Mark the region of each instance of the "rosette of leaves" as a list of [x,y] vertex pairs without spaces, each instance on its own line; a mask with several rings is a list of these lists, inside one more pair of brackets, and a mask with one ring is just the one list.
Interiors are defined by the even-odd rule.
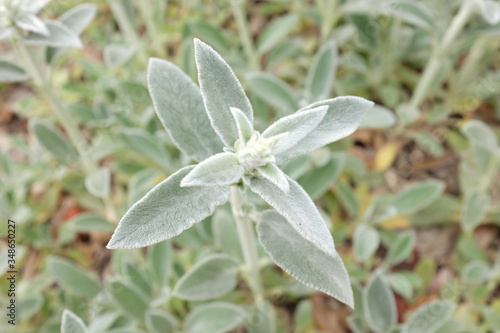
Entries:
[[334,247],[334,242],[325,222],[310,198],[300,185],[284,173],[280,167],[297,156],[309,153],[320,147],[348,136],[355,131],[366,112],[372,107],[373,103],[362,98],[350,96],[324,100],[309,105],[288,116],[281,118],[261,133],[253,129],[253,109],[240,83],[229,66],[216,51],[196,38],[194,44],[200,89],[175,64],[159,59],[150,59],[148,71],[148,85],[155,109],[162,123],[179,149],[198,163],[181,169],[159,184],[131,207],[121,220],[108,245],[111,249],[144,247],[172,238],[212,214],[215,208],[227,202],[230,195],[229,187],[242,191],[250,190],[257,194],[275,210],[261,213],[257,229],[262,246],[277,264],[300,281],[335,297],[352,306],[352,293],[346,270]]

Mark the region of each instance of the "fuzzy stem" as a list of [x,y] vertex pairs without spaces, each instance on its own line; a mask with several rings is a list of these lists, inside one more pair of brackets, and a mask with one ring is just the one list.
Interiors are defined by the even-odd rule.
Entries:
[[439,45],[436,45],[420,79],[409,103],[409,107],[412,109],[417,109],[426,97],[429,87],[443,63],[443,61],[449,48],[466,24],[471,13],[471,4],[470,0],[464,0],[457,15],[455,16],[446,32]]
[[154,50],[163,58],[167,57],[166,56],[165,52],[162,46],[163,41],[157,29],[153,15],[152,9],[152,5],[150,1],[140,0],[142,1],[138,1],[139,10],[143,19],[144,23],[146,27],[146,31],[149,36],[150,41]]
[[250,270],[248,278],[248,282],[254,296],[255,302],[259,303],[264,300],[263,291],[259,270],[257,247],[251,219],[245,211],[245,207],[247,204],[247,199],[246,197],[237,186],[230,186],[230,201],[233,215],[235,219],[238,235],[246,266]]
[[243,6],[243,1],[234,1],[232,8],[233,14],[235,18],[238,28],[238,32],[243,45],[244,50],[251,69],[254,70],[259,70],[258,56],[254,48],[251,38],[250,34],[244,14],[242,6]]

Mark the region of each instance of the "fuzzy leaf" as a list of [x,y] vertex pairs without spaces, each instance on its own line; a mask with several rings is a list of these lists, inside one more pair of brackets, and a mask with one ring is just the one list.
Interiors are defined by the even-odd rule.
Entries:
[[301,177],[298,182],[310,196],[313,201],[319,198],[329,190],[332,184],[339,176],[344,169],[346,162],[346,154],[342,152],[340,153],[333,153],[329,162],[321,167],[310,170]]
[[394,1],[391,1],[386,4],[386,8],[387,8],[390,14],[404,21],[414,25],[421,28],[432,31],[435,27],[435,19],[432,14],[429,8],[421,2],[408,0],[398,0]]
[[333,257],[338,255],[335,249],[333,239],[324,221],[313,202],[304,190],[300,186],[297,182],[287,176],[289,183],[290,189],[289,193],[282,192],[278,187],[267,180],[258,178],[245,179],[251,190],[259,195],[270,205],[282,215],[302,237],[309,241],[320,250]]
[[211,126],[210,121],[205,109],[200,91],[188,76],[181,71],[178,67],[171,63],[160,59],[151,58],[148,69],[148,87],[157,114],[172,139],[180,149],[195,160],[200,161],[222,151],[223,144]]
[[68,227],[71,231],[83,233],[99,232],[104,233],[110,233],[115,229],[115,225],[111,223],[107,220],[100,216],[92,213],[83,213],[78,215],[69,221]]
[[26,10],[27,11],[32,13],[35,14],[37,13],[49,3],[52,1],[50,0],[26,0],[23,5],[23,6]]
[[319,125],[303,139],[291,148],[277,155],[276,158],[278,164],[284,164],[294,157],[309,153],[325,145],[343,138],[353,133],[359,125],[365,114],[373,105],[373,103],[362,98],[350,96],[344,96],[318,102],[312,104],[298,111],[302,112],[322,106],[328,106],[327,113]]
[[225,144],[232,147],[235,142],[238,138],[238,133],[235,122],[232,119],[230,108],[233,107],[240,109],[249,120],[253,124],[253,112],[252,107],[240,83],[230,67],[217,52],[208,45],[195,38],[195,57],[198,70],[198,78],[205,107],[213,127]]
[[120,281],[115,280],[109,282],[106,289],[110,294],[116,305],[119,308],[128,316],[139,320],[143,320],[146,312],[149,308],[149,303],[147,297],[143,294],[141,290],[134,286],[129,285],[124,283]]
[[431,204],[441,196],[444,190],[445,185],[442,181],[430,180],[428,181],[424,181],[413,184],[407,187],[400,193],[394,201],[393,204],[399,214],[408,215],[415,213],[425,208]]
[[146,325],[148,329],[148,332],[153,333],[174,333],[178,324],[176,318],[170,314],[161,310],[155,310],[149,310],[146,314]]
[[454,304],[444,301],[433,301],[435,302],[428,303],[422,306],[416,311],[411,314],[408,319],[408,324],[407,333],[434,333],[438,331],[443,324],[451,318],[456,307]]
[[153,135],[146,131],[138,128],[124,128],[121,132],[123,139],[130,148],[139,154],[153,161],[165,169],[169,170],[169,161],[167,156],[163,148],[155,138]]
[[382,129],[389,128],[393,126],[397,123],[397,119],[393,112],[386,108],[380,105],[374,105],[372,109],[368,111],[362,120],[359,126],[359,129]]
[[475,0],[477,7],[478,5],[479,12],[484,19],[486,21],[491,25],[496,25],[499,21],[500,23],[500,5],[497,1],[489,0]]
[[236,108],[231,107],[230,109],[233,117],[237,126],[237,128],[240,140],[244,142],[248,142],[248,141],[251,137],[254,131],[253,127],[249,120],[248,119],[242,111]]
[[328,108],[327,106],[321,106],[319,107],[302,112],[297,112],[291,115],[279,119],[265,130],[262,135],[265,138],[270,138],[285,133],[289,133],[287,137],[283,140],[279,140],[278,144],[274,145],[273,150],[273,154],[278,154],[291,148],[304,138],[319,125],[325,116]]
[[475,229],[482,221],[487,215],[490,205],[490,197],[488,193],[473,193],[468,195],[463,205],[463,210],[462,214],[461,221],[462,228],[466,231],[471,231]]
[[49,32],[48,36],[41,35],[33,32],[27,35],[23,40],[24,44],[31,45],[42,45],[56,47],[70,47],[81,48],[83,45],[81,41],[78,36],[69,28],[62,23],[57,21],[46,21],[44,22],[47,27]]
[[278,110],[279,114],[290,114],[299,108],[297,100],[293,92],[285,82],[273,75],[268,73],[251,73],[246,76],[246,81],[252,92],[254,94],[261,99]]
[[333,257],[320,250],[310,242],[304,238],[280,215],[274,211],[268,210],[263,213],[261,220],[258,224],[257,228],[259,239],[265,250],[276,263],[284,270],[298,280],[308,286],[319,290],[354,308],[353,296],[348,275],[340,256]]
[[356,227],[354,234],[353,240],[354,246],[354,250],[357,260],[362,262],[370,258],[375,252],[379,248],[380,238],[378,233],[373,227],[362,224]]
[[[117,44],[109,44],[104,47],[103,53],[104,63],[110,68],[116,68],[121,66],[128,62],[136,52],[135,48]],[[155,58],[151,58],[150,61],[155,61]],[[150,88],[150,94],[153,95],[153,94]]]
[[388,250],[386,257],[386,262],[391,265],[395,265],[400,263],[410,257],[415,246],[416,238],[415,232],[413,230],[404,233],[398,236],[395,241],[392,242]]
[[305,90],[305,98],[310,104],[314,101],[326,99],[330,96],[331,90],[337,69],[338,61],[338,52],[336,43],[332,40],[319,49],[313,60],[306,79]]
[[75,314],[69,310],[65,309],[63,312],[62,316],[61,327],[61,333],[86,333],[87,329],[82,319]]
[[24,69],[10,62],[0,60],[0,82],[21,82],[26,80],[30,77],[24,70]]
[[215,207],[224,203],[228,200],[228,190],[224,187],[180,187],[180,181],[195,167],[189,166],[178,171],[152,189],[147,195],[132,206],[121,220],[107,247],[111,249],[122,248],[134,248],[148,246],[179,235],[182,231],[189,228],[214,212]]
[[397,310],[394,296],[385,278],[377,271],[372,277],[364,289],[362,298],[363,300],[363,308],[366,320],[372,330],[378,333],[383,333],[390,332],[397,322]]
[[35,15],[34,14],[30,14],[28,13],[15,21],[15,23],[19,28],[33,32],[44,36],[48,36],[49,35],[49,31],[47,27],[44,22]]
[[102,288],[95,278],[91,277],[85,270],[64,259],[56,257],[50,257],[47,261],[47,269],[51,276],[56,280],[60,287],[73,293],[80,296],[95,297],[100,292]]
[[56,128],[50,125],[36,119],[33,119],[30,124],[30,131],[34,134],[41,146],[55,156],[60,161],[64,163],[74,163],[78,161],[79,157],[75,149],[69,144],[67,139],[65,139],[60,131]]
[[213,302],[198,306],[191,311],[185,319],[184,324],[184,329],[186,333],[224,333],[232,330],[244,322],[247,314],[243,308],[226,302]]
[[287,179],[285,175],[282,170],[277,167],[275,163],[269,163],[264,166],[257,168],[259,175],[266,179],[275,185],[286,194],[289,193],[290,187]]
[[182,299],[191,301],[198,300],[207,300],[217,298],[224,295],[235,288],[237,283],[237,265],[236,261],[227,255],[221,254],[216,254],[205,258],[197,263],[194,267],[179,279],[173,291],[174,295]]
[[298,22],[298,16],[291,14],[289,15],[285,15],[276,19],[270,23],[264,28],[257,41],[257,48],[259,53],[265,53],[269,51],[277,44],[285,38],[292,30]]
[[215,247],[225,253],[229,254],[235,258],[240,262],[243,262],[243,256],[234,219],[232,214],[227,211],[223,209],[217,209],[212,218],[212,231]]
[[[85,3],[80,5],[79,5],[72,8],[63,14],[58,20],[66,26],[78,36],[83,32],[85,28],[89,25],[96,15],[97,9],[96,5]],[[46,53],[46,58],[48,63],[50,63],[65,52],[66,52],[67,48],[60,48],[48,47]]]
[[109,169],[105,168],[100,168],[95,172],[90,174],[85,177],[85,185],[88,191],[93,195],[97,197],[104,198],[109,195],[110,187],[111,177]]
[[239,181],[243,175],[245,169],[238,163],[238,158],[234,153],[225,152],[210,157],[197,165],[194,168],[181,182],[181,187],[200,186],[225,186],[230,185]]

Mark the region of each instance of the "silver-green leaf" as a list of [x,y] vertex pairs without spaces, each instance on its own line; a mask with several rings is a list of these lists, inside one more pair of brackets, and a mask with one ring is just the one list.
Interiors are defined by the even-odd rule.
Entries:
[[238,134],[235,122],[232,119],[230,108],[233,107],[240,109],[253,124],[253,112],[252,107],[240,83],[230,67],[216,51],[208,45],[195,38],[195,57],[198,70],[198,77],[204,104],[212,125],[226,146],[232,146],[238,138]]
[[257,227],[259,239],[265,250],[277,264],[279,266],[295,278],[306,285],[319,290],[354,308],[354,303],[352,291],[348,275],[340,256],[333,257],[320,250],[314,245],[303,237],[280,215],[274,211],[265,211]]
[[197,161],[201,161],[217,153],[222,152],[223,144],[210,124],[210,120],[207,114],[199,88],[195,85],[191,79],[176,66],[168,61],[152,58],[148,67],[148,87],[157,114],[165,128],[179,149]]
[[213,213],[216,206],[223,204],[228,200],[228,187],[181,187],[179,182],[195,167],[189,166],[178,171],[156,186],[143,198],[133,205],[121,220],[107,247],[111,249],[122,248],[134,248],[148,246],[176,236],[182,232]]
[[384,333],[389,332],[397,324],[397,310],[394,296],[387,282],[380,272],[378,272],[373,275],[368,283],[364,288],[362,297],[364,314],[367,322],[371,329],[377,333]]
[[71,311],[67,309],[66,308],[63,312],[62,316],[61,327],[61,333],[86,333],[87,329],[82,319],[75,314]]
[[200,186],[225,186],[230,185],[239,181],[243,175],[245,169],[238,163],[238,157],[234,154],[229,152],[225,152],[210,157],[205,160],[194,167],[181,182],[181,187]]
[[45,25],[47,26],[49,33],[47,36],[36,33],[31,33],[26,36],[23,40],[24,44],[31,45],[42,45],[56,47],[68,47],[81,48],[83,45],[77,34],[75,34],[72,30],[62,23],[57,21],[45,21]]
[[102,167],[96,171],[87,175],[85,179],[85,185],[88,191],[93,195],[101,198],[105,198],[109,195],[110,189],[111,177],[109,169]]
[[408,324],[407,333],[434,333],[438,331],[443,324],[451,318],[456,307],[454,304],[446,301],[436,301],[429,303],[422,306],[408,317]]
[[0,60],[0,82],[21,82],[27,80],[30,76],[26,73],[24,69],[10,62],[6,61]]
[[312,103],[313,101],[322,100],[330,97],[330,95],[336,72],[338,63],[338,52],[336,43],[332,40],[319,49],[313,60],[306,79],[305,90],[305,97],[308,103]]
[[231,303],[221,302],[213,302],[198,306],[191,311],[185,319],[183,327],[186,333],[222,333],[229,332],[243,323],[247,315],[244,309]]

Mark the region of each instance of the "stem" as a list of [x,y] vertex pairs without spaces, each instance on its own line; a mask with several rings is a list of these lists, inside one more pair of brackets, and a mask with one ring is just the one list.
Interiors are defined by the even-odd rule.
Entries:
[[248,28],[246,19],[245,18],[242,6],[243,1],[234,1],[233,4],[232,9],[238,28],[238,32],[243,45],[244,50],[248,61],[252,70],[259,70],[258,56],[254,48]]
[[49,101],[59,121],[67,133],[74,146],[81,157],[88,172],[94,172],[97,168],[96,163],[91,158],[87,151],[87,144],[74,122],[67,116],[61,103],[52,90],[50,85],[45,78],[41,70],[42,66],[37,60],[34,54],[20,40],[13,43],[23,58],[29,73],[33,78],[36,84],[43,92]]
[[151,12],[152,5],[150,1],[143,0],[136,2],[138,3],[140,12],[143,19],[146,27],[146,31],[148,34],[154,50],[163,58],[165,58],[165,54],[164,50],[162,46],[162,39],[159,34],[155,22],[152,11]]
[[432,55],[427,64],[409,103],[409,107],[413,109],[418,109],[420,105],[426,97],[429,87],[434,79],[442,64],[447,51],[465,25],[471,13],[471,4],[470,0],[464,0],[457,15],[455,16],[441,41],[440,45],[435,46]]
[[122,33],[128,44],[132,45],[136,50],[142,62],[147,62],[147,57],[145,54],[139,37],[127,14],[122,2],[123,1],[117,0],[108,0],[108,5],[109,5]]
[[245,262],[246,266],[250,270],[248,278],[248,282],[254,296],[256,303],[260,303],[264,300],[263,291],[259,270],[258,255],[254,232],[252,226],[252,222],[245,210],[247,205],[247,199],[246,197],[237,186],[230,186],[230,201],[233,215],[235,219],[238,234]]

